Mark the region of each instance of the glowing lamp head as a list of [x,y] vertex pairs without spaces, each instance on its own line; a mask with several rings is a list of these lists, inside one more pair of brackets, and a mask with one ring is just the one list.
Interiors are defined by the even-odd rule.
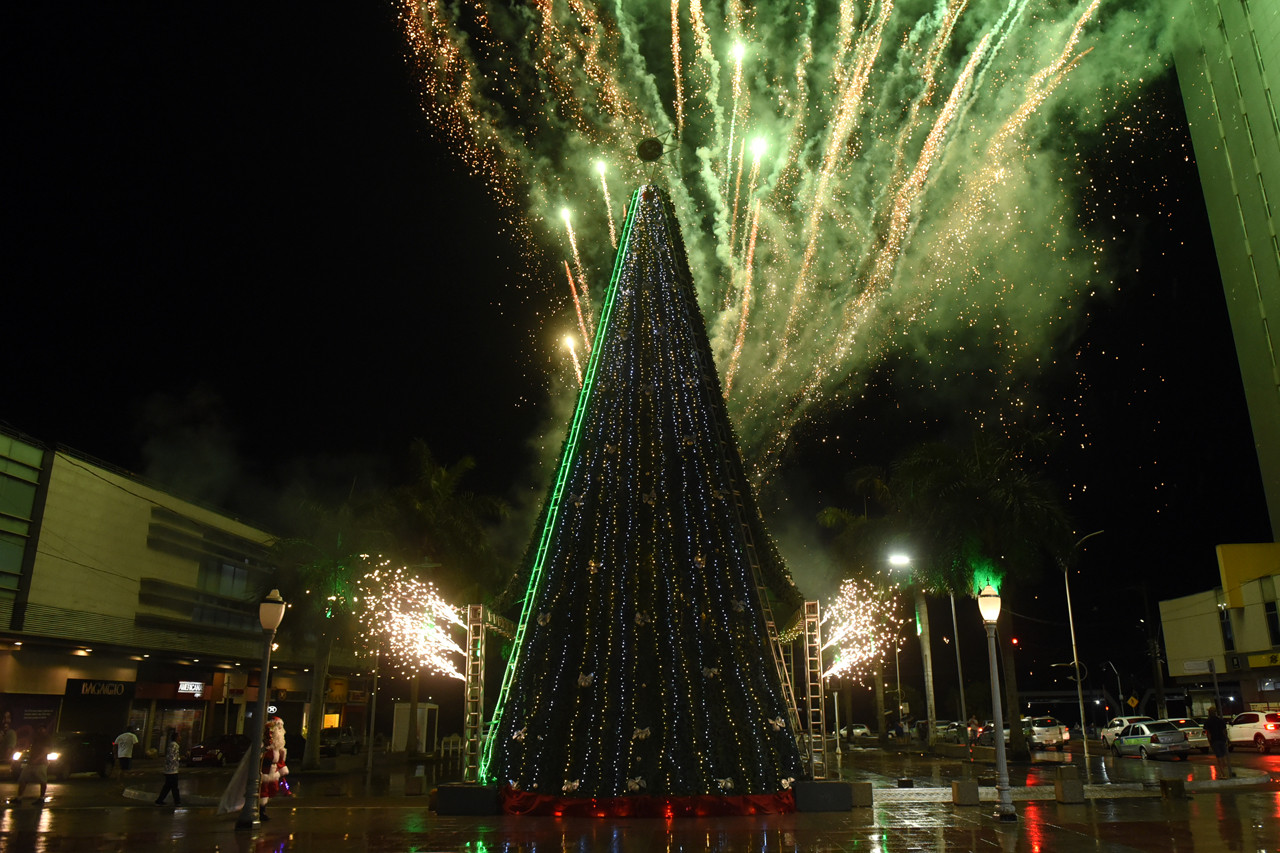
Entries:
[[889,561],[892,566],[897,567],[904,567],[910,565],[911,561],[910,556],[902,553],[894,553],[889,556]]
[[279,626],[282,620],[286,606],[278,589],[272,589],[265,599],[260,603],[259,610],[260,623],[264,631],[274,632]]
[[1001,599],[999,594],[992,585],[988,585],[978,594],[978,602],[980,613],[984,622],[988,624],[994,624],[998,619],[1001,607]]

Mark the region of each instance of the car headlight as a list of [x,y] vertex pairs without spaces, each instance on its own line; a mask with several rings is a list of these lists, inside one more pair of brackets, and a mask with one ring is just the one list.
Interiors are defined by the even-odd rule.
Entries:
[[56,752],[49,752],[46,757],[48,761],[52,762],[58,760],[60,754]]
[[22,760],[22,751],[17,751],[12,754],[11,761],[18,762]]

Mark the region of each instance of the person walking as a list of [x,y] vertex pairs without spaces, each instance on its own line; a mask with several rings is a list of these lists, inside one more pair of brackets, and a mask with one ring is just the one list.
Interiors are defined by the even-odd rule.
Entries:
[[11,711],[5,710],[0,721],[0,755],[5,763],[9,761],[17,750],[17,732],[12,726]]
[[180,793],[178,783],[178,777],[181,755],[177,729],[169,728],[165,750],[164,777],[164,784],[155,803],[164,806],[167,795],[172,791],[174,807],[180,806]]
[[1215,764],[1219,778],[1229,778],[1233,775],[1229,763],[1227,755],[1229,746],[1228,730],[1226,721],[1219,713],[1216,707],[1210,706],[1204,729],[1211,750],[1215,757]]
[[15,805],[20,805],[27,786],[33,782],[38,783],[40,788],[39,799],[34,802],[38,806],[44,805],[47,789],[48,755],[50,740],[45,723],[38,723],[29,748],[27,761],[22,767],[18,778],[16,795],[10,802]]
[[126,727],[125,731],[117,736],[113,744],[120,773],[128,772],[131,768],[133,749],[138,743],[138,738],[131,727]]

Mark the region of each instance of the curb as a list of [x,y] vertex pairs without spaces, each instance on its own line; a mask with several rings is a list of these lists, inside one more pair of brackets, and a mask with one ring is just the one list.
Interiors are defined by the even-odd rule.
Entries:
[[[949,803],[952,798],[951,789],[939,787],[931,788],[921,787],[905,788],[883,787],[873,789],[873,799],[878,804],[919,802]],[[1161,797],[1160,783],[1115,783],[1084,785],[1085,800],[1099,800],[1150,797]],[[1194,780],[1185,782],[1187,793],[1211,793],[1218,790],[1251,787],[1271,783],[1270,773],[1261,770],[1239,769],[1233,778],[1221,780]],[[1011,787],[1010,794],[1013,801],[1055,800],[1055,787],[1051,784],[1034,786]],[[998,802],[998,790],[994,787],[979,787],[979,799],[984,802]]]

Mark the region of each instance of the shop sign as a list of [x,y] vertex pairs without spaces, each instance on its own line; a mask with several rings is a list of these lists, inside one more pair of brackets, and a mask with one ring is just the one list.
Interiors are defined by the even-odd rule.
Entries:
[[75,679],[67,678],[65,695],[80,697],[132,698],[135,686],[133,682],[81,679]]
[[198,695],[202,694],[205,686],[203,682],[199,681],[178,681],[178,694]]

